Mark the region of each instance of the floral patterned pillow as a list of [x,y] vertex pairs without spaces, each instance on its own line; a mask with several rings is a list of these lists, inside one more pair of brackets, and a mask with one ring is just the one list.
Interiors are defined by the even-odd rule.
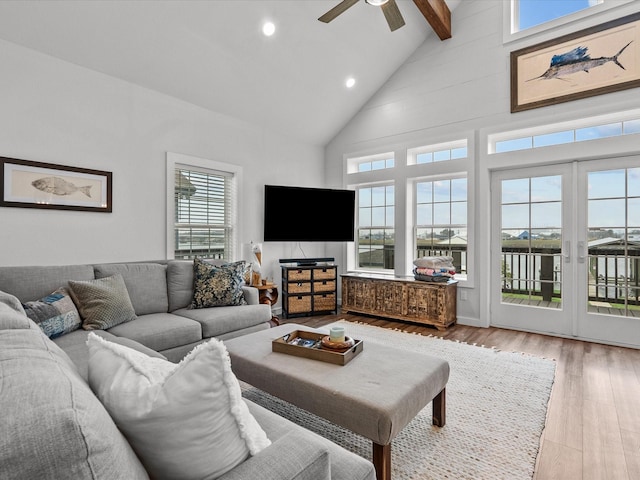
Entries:
[[243,294],[242,288],[245,284],[244,280],[246,271],[249,266],[245,260],[219,266],[215,266],[200,259],[196,258],[194,261],[194,293],[191,308],[195,309],[219,306],[234,306],[246,304]]

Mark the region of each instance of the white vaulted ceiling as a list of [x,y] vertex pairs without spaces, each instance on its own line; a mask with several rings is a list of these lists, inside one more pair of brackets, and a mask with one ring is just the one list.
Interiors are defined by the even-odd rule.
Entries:
[[[358,111],[427,37],[435,34],[412,0],[397,0],[406,25],[391,33],[380,9],[361,1],[329,24],[318,22],[318,17],[337,4],[339,0],[244,0],[176,1],[60,0],[56,1],[2,0],[0,4],[0,38],[186,101],[210,110],[290,135],[294,140],[324,146]],[[265,37],[261,30],[263,21],[272,21],[277,29],[273,37]],[[355,88],[347,89],[344,83],[349,76],[356,78]],[[459,0],[447,2],[451,9]]]

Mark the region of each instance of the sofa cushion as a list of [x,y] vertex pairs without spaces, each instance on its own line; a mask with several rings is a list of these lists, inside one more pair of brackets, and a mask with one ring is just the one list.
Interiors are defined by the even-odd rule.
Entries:
[[[167,281],[169,301],[169,311],[173,312],[178,309],[190,307],[193,299],[194,283],[194,270],[193,261],[189,260],[170,260],[167,265]],[[215,266],[220,266],[226,263],[224,260],[207,260],[207,262]],[[245,284],[243,291],[247,289]],[[256,298],[258,292],[254,289],[256,292]]]
[[134,349],[151,356],[166,359],[164,355],[149,348],[133,340],[122,337],[118,337],[106,331],[100,330],[95,330],[89,331],[80,329],[54,339],[53,340],[69,357],[77,369],[82,378],[88,380],[88,371],[89,351],[86,343],[88,334],[92,332],[108,340]]
[[0,291],[0,303],[4,304],[17,312],[24,314],[24,309],[19,299],[13,295],[3,291]]
[[198,341],[202,339],[202,327],[198,322],[184,317],[166,313],[159,313],[140,316],[136,320],[118,325],[108,330],[111,333],[119,337],[125,337],[142,344],[156,351],[160,351],[187,344]]
[[244,277],[248,266],[247,262],[242,261],[216,266],[196,258],[194,261],[194,285],[193,300],[191,306],[193,308],[203,308],[225,306],[236,306],[246,304],[243,294]]
[[270,306],[262,304],[256,305],[232,306],[201,309],[181,309],[174,312],[174,314],[194,320],[198,322],[202,325],[202,334],[204,338],[215,337],[226,333],[251,327],[270,321],[272,316]]
[[331,479],[354,480],[375,480],[376,476],[373,464],[367,460],[353,453],[346,450],[335,443],[304,428],[248,400],[245,400],[251,412],[273,443],[277,445],[280,440],[294,433],[299,437],[298,442],[303,443],[318,444],[325,447],[329,452]]
[[6,303],[0,301],[0,330],[19,329],[23,329],[38,328],[27,316]]
[[167,278],[167,266],[159,263],[126,263],[124,264],[103,264],[94,266],[95,278],[101,278],[108,277],[118,273],[122,275],[124,281],[136,314],[141,315],[153,313],[166,313],[168,309]]
[[68,280],[89,280],[94,278],[94,273],[92,265],[66,265],[62,266],[36,266],[14,267],[2,267],[2,273],[0,276],[0,290],[7,292],[19,298],[21,302],[33,301],[43,297],[54,291],[61,286],[67,286]]
[[[270,447],[251,457],[221,477],[220,480],[243,480],[260,478],[258,480],[332,480],[329,456],[327,448],[315,441],[307,435],[301,435],[294,431],[273,442]],[[259,478],[255,473],[259,471]],[[286,461],[282,460],[286,455]],[[339,480],[335,476],[333,480]],[[346,478],[341,480],[351,480]]]
[[89,383],[136,451],[151,476],[158,479],[189,479],[216,478],[243,462],[250,455],[254,455],[271,444],[242,399],[238,382],[232,372],[227,351],[222,342],[211,340],[198,346],[178,364],[147,356],[129,348],[114,344],[95,335],[89,335]]
[[125,284],[121,274],[116,274],[112,276],[93,280],[81,281],[69,281],[69,285],[73,299],[77,306],[83,321],[82,327],[86,330],[105,329],[136,319],[136,315]]
[[172,312],[175,310],[188,307],[191,303],[193,296],[194,275],[193,262],[184,260],[171,260],[167,265],[167,281],[169,305],[169,311]]
[[0,454],[1,476],[3,480],[44,479],[59,479],[68,478],[105,480],[120,479],[148,479],[147,474],[131,448],[102,405],[79,375],[69,358],[32,322],[33,328],[28,330],[0,330],[0,433]]
[[[194,262],[190,260],[170,260],[167,265],[167,282],[169,302],[169,311],[172,312],[178,309],[189,307],[193,301],[194,283]],[[220,266],[227,262],[223,260],[208,260],[209,263],[215,266]]]
[[23,306],[26,315],[40,327],[49,338],[54,338],[67,333],[71,332],[80,328],[82,322],[78,311],[66,287],[61,287],[54,292],[39,300],[35,301],[26,302]]

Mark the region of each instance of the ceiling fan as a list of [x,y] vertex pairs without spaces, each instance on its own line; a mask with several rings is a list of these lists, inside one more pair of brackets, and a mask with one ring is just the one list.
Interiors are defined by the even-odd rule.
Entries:
[[[389,26],[390,30],[393,31],[405,25],[405,22],[402,16],[395,0],[365,0],[366,3],[375,6],[380,6]],[[352,6],[356,4],[360,0],[344,0],[317,19],[325,23],[329,23]]]

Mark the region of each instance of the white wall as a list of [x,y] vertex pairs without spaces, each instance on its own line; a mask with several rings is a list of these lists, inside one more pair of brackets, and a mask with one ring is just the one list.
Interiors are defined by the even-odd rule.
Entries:
[[[0,265],[47,265],[161,259],[166,257],[166,152],[170,151],[242,166],[244,180],[241,210],[241,242],[262,241],[263,203],[263,185],[267,183],[309,186],[322,186],[324,176],[323,151],[321,147],[297,143],[259,126],[248,124],[175,99],[4,41],[0,41],[0,156],[109,171],[113,171],[113,213],[103,213],[11,208],[0,208]],[[294,244],[264,244],[264,270],[279,279],[278,258],[301,254]],[[324,245],[303,245],[308,256],[324,256]]]
[[[487,131],[514,128],[625,110],[640,107],[640,89],[633,89],[514,114],[510,114],[510,82],[509,55],[512,51],[638,11],[638,2],[605,13],[597,17],[574,22],[547,33],[503,44],[503,0],[484,0],[461,2],[452,15],[453,38],[441,42],[432,34],[363,108],[326,147],[325,156],[328,186],[343,186],[345,182],[343,175],[345,155],[394,151],[406,152],[407,146],[427,145],[442,141],[470,137],[474,146],[471,151],[476,165],[472,202],[476,215],[476,230],[469,242],[475,242],[475,280],[473,288],[467,289],[468,300],[458,302],[459,322],[474,325],[488,325],[488,276],[489,240],[488,219],[490,215],[489,196],[489,168],[485,144],[481,140]],[[336,257],[338,263],[345,263],[345,248],[329,246],[326,254]],[[589,146],[575,145],[574,156],[588,155]]]

